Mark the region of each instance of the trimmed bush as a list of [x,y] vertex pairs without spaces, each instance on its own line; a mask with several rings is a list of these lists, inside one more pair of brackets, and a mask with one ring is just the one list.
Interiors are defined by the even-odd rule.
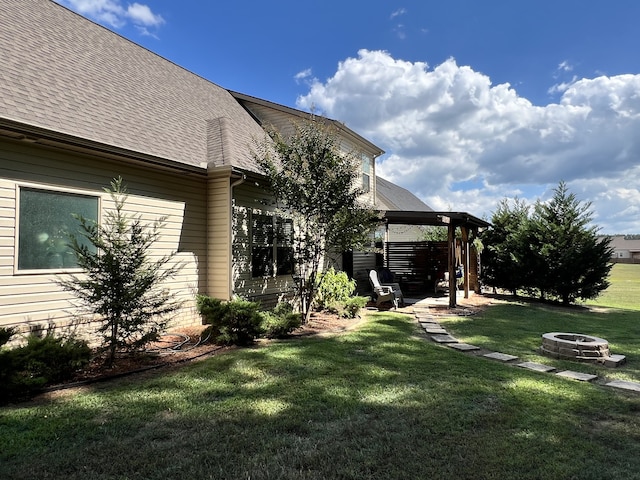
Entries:
[[291,303],[283,302],[278,304],[272,312],[263,312],[262,315],[263,318],[261,326],[264,335],[268,338],[282,338],[287,336],[293,331],[301,326],[302,322],[302,314],[294,312]]
[[215,298],[204,296],[197,296],[197,307],[204,319],[205,323],[210,325],[208,331],[215,343],[227,345],[246,345],[252,343],[261,333],[262,316],[257,303],[243,300],[235,300],[227,303]]
[[[73,374],[85,366],[92,357],[92,352],[86,342],[73,338],[54,337],[51,333],[43,337],[32,335],[28,336],[26,345],[12,349],[0,351],[0,382],[3,386],[0,396],[0,400],[5,401],[14,398],[25,397],[38,391],[47,385],[64,381],[72,378]],[[3,341],[6,336],[3,331]],[[5,341],[9,341],[10,335]]]

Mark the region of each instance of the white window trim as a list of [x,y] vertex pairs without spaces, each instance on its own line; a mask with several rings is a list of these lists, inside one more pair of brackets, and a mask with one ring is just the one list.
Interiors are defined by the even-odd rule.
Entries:
[[97,220],[98,224],[102,224],[102,204],[103,194],[93,190],[63,187],[47,184],[22,182],[15,183],[15,198],[14,239],[13,271],[14,275],[53,275],[63,273],[76,273],[83,270],[80,268],[62,268],[40,269],[18,269],[19,254],[20,216],[20,190],[23,188],[47,191],[54,193],[69,194],[79,195],[96,198],[98,203],[98,216]]

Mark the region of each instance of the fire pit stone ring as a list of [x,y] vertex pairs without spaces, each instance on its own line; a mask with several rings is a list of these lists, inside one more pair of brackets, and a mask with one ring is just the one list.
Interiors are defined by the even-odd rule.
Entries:
[[541,353],[555,358],[586,361],[603,362],[606,358],[610,357],[609,345],[607,340],[597,337],[583,334],[558,332],[551,332],[542,335],[542,340]]

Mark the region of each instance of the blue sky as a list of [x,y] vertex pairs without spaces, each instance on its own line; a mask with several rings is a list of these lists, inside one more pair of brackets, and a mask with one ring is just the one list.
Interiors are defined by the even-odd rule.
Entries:
[[296,108],[315,111],[341,121],[386,151],[377,162],[378,174],[412,191],[436,210],[461,210],[489,218],[499,199],[517,197],[531,202],[547,199],[558,182],[564,180],[581,201],[591,202],[596,222],[603,233],[640,233],[640,27],[640,3],[635,0],[598,1],[594,0],[449,0],[371,1],[295,0],[214,2],[162,0],[58,0],[62,4],[220,86]]

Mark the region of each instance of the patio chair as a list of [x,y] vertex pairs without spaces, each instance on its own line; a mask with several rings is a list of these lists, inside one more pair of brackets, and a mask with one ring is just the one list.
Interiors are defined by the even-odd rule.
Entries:
[[449,288],[449,272],[444,272],[443,278],[436,280],[434,289],[435,293],[444,292],[448,292]]
[[381,303],[388,301],[392,302],[396,310],[398,306],[398,301],[400,301],[402,306],[404,306],[404,298],[401,290],[398,284],[388,284],[382,285],[379,280],[378,274],[375,270],[371,270],[369,276],[376,300],[376,305],[378,308]]

